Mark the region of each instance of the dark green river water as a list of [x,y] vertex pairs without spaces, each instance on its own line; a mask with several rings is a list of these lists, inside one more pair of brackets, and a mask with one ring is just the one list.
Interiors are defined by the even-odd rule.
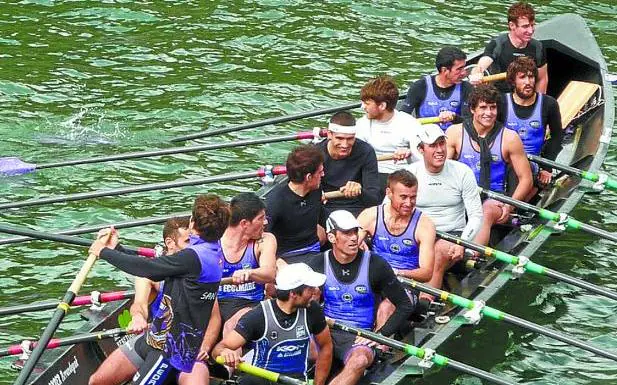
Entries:
[[[167,147],[171,137],[292,113],[357,101],[359,89],[367,79],[385,73],[394,76],[400,88],[433,69],[434,55],[440,45],[455,44],[470,52],[483,48],[484,42],[505,28],[506,3],[493,1],[348,1],[261,0],[243,1],[81,1],[0,1],[0,154],[37,163]],[[292,143],[39,171],[25,176],[0,179],[0,203],[84,191],[257,169],[260,165],[282,163]],[[617,384],[617,364],[522,330],[485,319],[478,327],[463,329],[453,341],[441,347],[440,353],[527,384]],[[530,276],[509,284],[489,305],[617,351],[617,303],[546,279]],[[212,191],[228,198],[238,192],[257,189],[255,181],[248,181],[2,211],[0,221],[48,231],[187,211],[196,192]],[[65,292],[86,256],[86,249],[46,242],[0,246],[0,307],[59,297]],[[585,235],[571,234],[553,238],[534,257],[539,263],[607,287],[617,288],[613,277],[617,272],[613,244]],[[537,5],[539,21],[570,11],[585,17],[604,53],[610,69],[617,70],[617,4],[612,0],[583,1],[553,0]],[[613,231],[617,228],[617,196],[607,193],[585,197],[573,215]],[[51,315],[45,312],[0,318],[0,348],[39,333]],[[82,292],[131,286],[131,279],[103,261],[95,266]],[[256,136],[288,134],[324,123],[320,118],[212,138],[209,143]],[[132,245],[150,245],[160,239],[160,225],[120,231],[123,242]],[[477,384],[481,381],[446,369],[425,378],[424,384]],[[11,359],[0,359],[0,384],[12,383]],[[58,335],[67,335],[80,325],[75,311],[63,323]],[[616,174],[615,146],[605,162],[605,169]]]

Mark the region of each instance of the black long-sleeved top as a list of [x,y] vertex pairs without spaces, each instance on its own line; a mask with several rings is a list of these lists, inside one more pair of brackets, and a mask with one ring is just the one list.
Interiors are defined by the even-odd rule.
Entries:
[[329,155],[327,147],[329,139],[317,144],[324,154],[324,176],[322,179],[322,188],[324,192],[337,191],[349,181],[359,182],[362,187],[362,192],[359,197],[351,199],[333,199],[328,201],[324,207],[325,211],[324,221],[332,211],[340,209],[348,210],[356,216],[364,209],[379,204],[380,193],[379,189],[377,161],[374,149],[367,143],[359,139],[356,139],[349,156],[343,159],[335,160]]

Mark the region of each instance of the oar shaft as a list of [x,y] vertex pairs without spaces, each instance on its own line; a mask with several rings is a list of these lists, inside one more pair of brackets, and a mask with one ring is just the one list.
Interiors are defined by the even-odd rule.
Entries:
[[[301,380],[292,378],[284,375],[261,368],[248,364],[242,361],[237,367],[237,369],[247,374],[267,380],[271,382],[278,383],[284,385],[306,385],[306,382]],[[225,365],[225,360],[220,355],[214,359],[218,364]]]
[[505,80],[507,76],[507,72],[504,72],[500,73],[491,75],[483,76],[481,80],[483,83],[487,83],[496,81]]
[[[617,354],[604,350],[598,348],[585,342],[566,335],[542,326],[530,322],[497,309],[488,306],[484,306],[481,311],[482,314],[497,321],[504,321],[552,338],[570,345],[575,346],[603,357],[617,361]],[[470,310],[476,308],[476,303],[469,299],[420,283],[416,281],[404,278],[399,278],[400,281],[409,286],[421,291],[438,297],[453,304]]]
[[[106,338],[119,337],[127,334],[126,330],[119,328],[117,328],[101,332],[86,333],[84,334],[72,336],[64,338],[51,339],[45,348],[45,350],[52,349],[64,346],[73,345],[79,343],[89,342],[101,340]],[[2,356],[17,355],[23,353],[23,349],[21,345],[13,345],[5,349],[0,349],[0,357]],[[36,347],[39,344],[33,341],[32,346]]]
[[[252,145],[256,145],[315,138],[313,132],[301,132],[290,135],[265,137],[263,138],[249,139],[232,142],[224,142],[184,147],[177,147],[158,150],[128,153],[83,159],[55,162],[37,165],[37,169],[54,168],[75,165],[91,164],[121,160],[125,160],[179,154],[238,147]],[[319,133],[321,137],[327,136],[325,130]]]
[[[537,207],[528,203],[517,200],[507,196],[484,189],[482,189],[482,193],[491,198],[511,205],[524,210],[538,213],[540,218],[556,222],[561,221],[562,214],[545,209]],[[586,232],[612,241],[617,242],[617,235],[591,225],[579,221],[571,217],[566,216],[567,219],[564,224],[569,228],[576,230],[582,230]]]
[[[595,293],[612,299],[617,300],[617,293],[611,290],[593,284],[574,277],[569,276],[541,265],[535,263],[531,261],[527,261],[523,266],[526,271],[532,272],[540,275],[544,275],[549,277]],[[437,237],[479,252],[488,257],[492,257],[498,260],[509,264],[516,265],[520,263],[520,257],[508,253],[461,239],[452,235],[438,230],[436,233]]]
[[[0,209],[19,208],[37,206],[56,203],[77,201],[102,197],[108,197],[141,192],[161,190],[189,186],[200,185],[242,179],[246,179],[265,176],[264,169],[256,171],[239,173],[234,173],[212,176],[203,178],[185,179],[169,182],[139,185],[115,189],[101,190],[91,192],[63,195],[53,197],[0,204]],[[284,174],[284,167],[275,167],[273,170],[273,175]]]
[[[425,358],[426,350],[418,347],[400,342],[377,333],[362,329],[349,326],[336,321],[328,320],[330,325],[341,330],[364,337],[379,343],[404,352],[410,356],[414,356],[421,359]],[[431,361],[440,366],[448,366],[463,372],[498,384],[507,385],[511,385],[516,383],[505,378],[497,376],[483,370],[473,367],[438,354],[434,354]]]
[[[0,316],[3,316],[28,312],[42,311],[52,309],[57,307],[59,303],[58,301],[50,302],[45,302],[22,305],[17,305],[9,307],[0,308]],[[135,292],[133,291],[119,291],[115,292],[101,293],[99,300],[102,303],[112,302],[115,301],[132,298]],[[83,295],[75,298],[70,306],[80,306],[92,304],[92,296],[88,295]]]
[[[562,171],[570,175],[577,176],[592,182],[598,182],[600,179],[600,175],[592,172],[575,168],[568,165],[561,164],[549,159],[544,158],[534,155],[527,155],[528,159],[532,161],[545,166]],[[612,190],[617,190],[617,180],[608,177],[604,183],[604,186]]]

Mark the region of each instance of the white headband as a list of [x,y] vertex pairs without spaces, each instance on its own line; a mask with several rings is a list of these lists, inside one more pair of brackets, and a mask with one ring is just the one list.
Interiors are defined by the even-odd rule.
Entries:
[[332,132],[347,134],[356,134],[356,126],[345,126],[330,122],[328,125],[328,130]]

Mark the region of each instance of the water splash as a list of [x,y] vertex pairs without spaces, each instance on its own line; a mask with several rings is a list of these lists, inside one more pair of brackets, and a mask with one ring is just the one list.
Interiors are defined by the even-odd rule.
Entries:
[[82,145],[115,145],[127,138],[127,134],[118,122],[113,122],[106,118],[106,112],[87,108],[81,108],[81,110],[67,119],[59,123],[48,122],[49,126],[54,126],[59,132],[55,135],[48,136],[44,135],[39,138],[39,142],[45,144]]

